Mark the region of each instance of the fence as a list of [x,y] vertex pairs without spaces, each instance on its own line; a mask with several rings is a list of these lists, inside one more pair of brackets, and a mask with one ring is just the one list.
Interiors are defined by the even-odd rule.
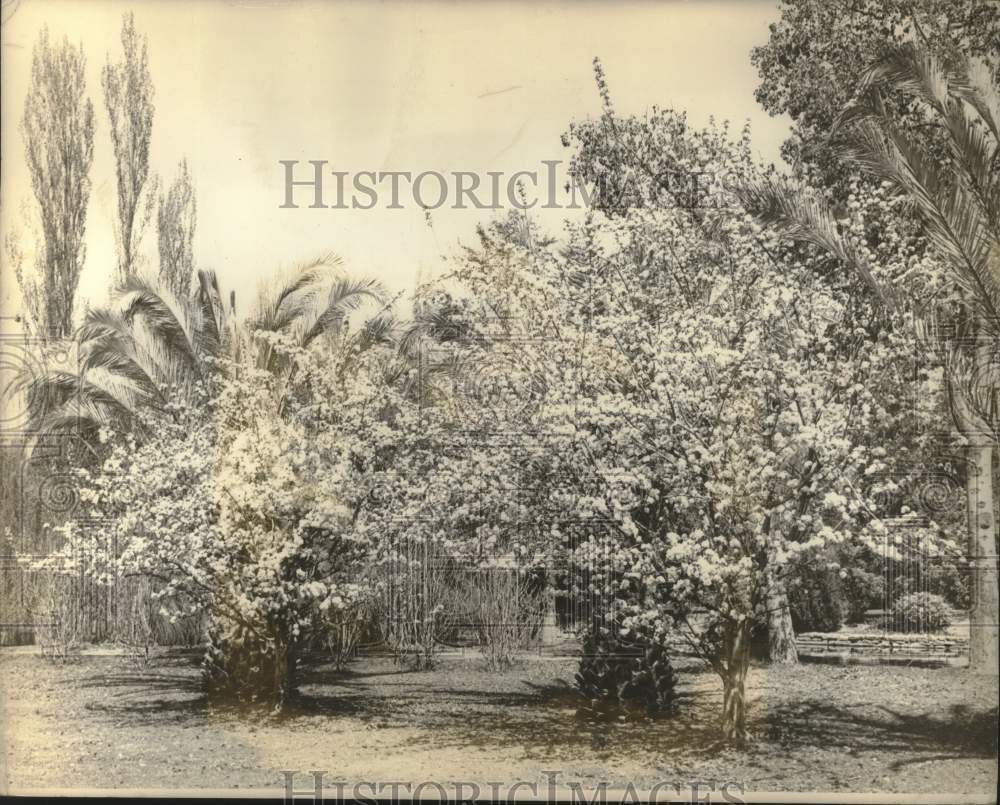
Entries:
[[167,645],[190,644],[200,638],[201,624],[188,621],[172,624],[158,614],[152,583],[144,577],[120,577],[114,574],[104,583],[98,582],[81,569],[69,573],[45,569],[34,569],[4,556],[0,561],[0,619],[0,646],[44,644],[58,642],[73,645],[88,643],[114,642],[130,646],[140,646],[154,643]]

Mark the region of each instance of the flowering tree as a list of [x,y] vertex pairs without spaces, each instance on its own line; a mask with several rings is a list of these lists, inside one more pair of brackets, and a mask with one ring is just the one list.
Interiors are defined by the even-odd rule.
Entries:
[[[1000,226],[997,219],[998,189],[995,177],[1000,112],[993,66],[986,62],[963,58],[957,66],[944,66],[927,46],[908,45],[890,48],[883,59],[869,67],[855,99],[841,111],[837,128],[839,151],[845,163],[882,182],[901,207],[917,214],[928,258],[909,271],[893,274],[891,267],[899,265],[898,255],[843,248],[853,233],[843,236],[823,202],[773,181],[751,183],[743,193],[763,219],[795,239],[811,242],[836,254],[890,305],[910,310],[920,323],[920,340],[938,354],[951,420],[965,445],[969,543],[976,569],[972,614],[971,664],[976,669],[991,673],[997,665],[997,606],[996,531],[993,510],[992,452],[997,442],[997,378],[990,366],[1000,303],[996,266],[1000,256]],[[942,140],[942,153],[907,132],[887,113],[884,96],[888,90],[904,94]]]
[[[396,445],[391,464],[381,476],[357,522],[375,545],[375,564],[384,583],[380,592],[386,633],[418,663],[426,666],[454,615],[476,609],[491,621],[479,624],[489,656],[501,657],[496,667],[506,667],[504,644],[520,639],[530,629],[542,558],[537,541],[525,533],[525,525],[540,511],[548,491],[542,469],[551,465],[550,453],[522,437],[539,410],[539,400],[533,392],[534,380],[547,364],[524,365],[520,360],[527,356],[515,347],[521,329],[473,296],[458,300],[423,289],[413,321],[406,326],[396,366],[401,372],[394,382],[401,394],[394,422]],[[520,602],[497,599],[512,588],[521,597]]]
[[157,579],[166,615],[203,610],[210,616],[210,644],[205,664],[211,690],[282,707],[294,690],[297,659],[308,638],[325,625],[331,615],[363,597],[361,568],[372,552],[364,532],[353,527],[391,442],[394,398],[385,384],[381,352],[363,349],[359,339],[332,340],[321,349],[302,347],[294,337],[266,335],[272,355],[281,355],[288,370],[282,374],[233,362],[216,362],[216,370],[197,390],[197,397],[171,404],[167,420],[160,419],[141,442],[130,435],[109,436],[108,456],[97,472],[84,472],[84,497],[96,518],[85,527],[69,527],[69,551],[81,540],[92,547],[85,555],[110,557],[115,567],[91,567],[93,573],[141,574]]
[[849,289],[822,280],[815,263],[763,231],[726,189],[755,170],[747,134],[734,144],[723,127],[693,132],[680,114],[658,110],[645,120],[616,118],[607,107],[601,120],[574,127],[575,170],[595,180],[599,210],[569,231],[561,251],[494,229],[507,270],[497,271],[497,260],[468,260],[462,275],[475,295],[504,301],[524,321],[552,322],[560,337],[539,348],[522,347],[545,366],[545,389],[536,416],[543,432],[565,436],[560,449],[550,453],[545,472],[561,479],[549,494],[575,515],[573,527],[550,521],[544,536],[570,546],[603,615],[597,627],[654,641],[681,634],[723,679],[723,732],[736,741],[746,740],[745,695],[751,628],[785,606],[781,598],[794,569],[805,562],[827,561],[831,546],[885,537],[873,500],[874,479],[887,467],[884,449],[867,443],[866,434],[888,425],[897,415],[877,395],[905,346],[888,330],[871,332],[861,325]]

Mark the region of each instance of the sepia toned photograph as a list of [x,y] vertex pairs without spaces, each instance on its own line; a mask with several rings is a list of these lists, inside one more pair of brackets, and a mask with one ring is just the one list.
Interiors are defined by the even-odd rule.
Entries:
[[1000,433],[1000,3],[995,0],[483,0],[0,0],[0,794],[33,797],[256,797],[285,802],[791,802],[996,803],[998,786]]

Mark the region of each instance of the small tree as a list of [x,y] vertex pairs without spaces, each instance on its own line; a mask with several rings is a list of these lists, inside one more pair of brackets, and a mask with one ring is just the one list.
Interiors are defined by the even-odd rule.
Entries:
[[[313,362],[300,353],[294,387],[283,386],[272,372],[236,364],[222,364],[184,399],[172,398],[141,441],[127,434],[110,437],[107,459],[94,472],[82,471],[82,499],[99,524],[86,528],[72,524],[67,528],[69,555],[91,557],[96,564],[86,568],[93,577],[141,575],[155,580],[165,616],[174,618],[205,613],[209,620],[209,643],[205,661],[205,679],[212,696],[282,708],[295,693],[301,649],[330,622],[330,610],[347,610],[363,597],[357,584],[368,552],[364,539],[355,538],[352,513],[362,498],[355,495],[353,458],[363,446],[349,436],[364,407],[378,401],[364,374],[344,387],[345,355]],[[339,397],[339,404],[325,405],[331,392]],[[90,550],[73,552],[82,543]]]
[[512,566],[499,564],[480,568],[474,580],[477,597],[477,612],[482,644],[488,667],[495,671],[505,671],[512,667],[518,652],[526,648],[531,635],[539,628],[542,612],[542,598],[538,585],[529,573]]

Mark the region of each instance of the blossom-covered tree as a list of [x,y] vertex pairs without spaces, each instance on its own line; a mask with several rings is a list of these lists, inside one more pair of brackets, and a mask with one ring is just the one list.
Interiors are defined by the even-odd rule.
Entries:
[[[973,667],[991,674],[998,664],[996,530],[993,512],[992,452],[997,443],[997,378],[990,359],[995,350],[1000,292],[996,267],[1000,258],[1000,189],[996,177],[999,108],[996,83],[988,63],[973,59],[960,60],[957,66],[946,67],[929,49],[908,45],[890,48],[882,59],[870,66],[854,100],[842,110],[837,126],[839,153],[844,162],[881,181],[883,194],[892,196],[897,209],[904,206],[919,219],[927,253],[911,264],[898,258],[898,240],[877,253],[840,228],[823,201],[774,180],[749,183],[741,193],[762,220],[797,240],[810,242],[836,255],[892,310],[908,311],[919,325],[914,341],[937,356],[949,413],[966,453],[969,552],[976,566],[970,656]],[[884,96],[890,90],[910,99],[915,109],[938,131],[942,155],[904,129],[887,113]]]
[[858,321],[850,293],[818,277],[816,264],[763,231],[728,189],[756,171],[747,134],[733,143],[723,127],[694,132],[680,114],[658,109],[645,119],[621,119],[606,106],[603,118],[574,127],[575,169],[599,186],[598,207],[581,226],[570,226],[563,249],[540,246],[538,240],[493,231],[508,270],[497,271],[497,260],[467,261],[461,275],[479,297],[504,300],[515,320],[548,323],[559,337],[521,345],[522,363],[543,365],[541,402],[534,414],[536,431],[563,438],[544,471],[559,480],[550,492],[575,523],[549,521],[544,535],[550,545],[568,545],[597,605],[604,608],[597,627],[651,641],[682,635],[723,679],[723,731],[731,740],[746,740],[745,685],[752,627],[785,605],[779,598],[801,562],[827,562],[830,547],[864,539],[879,545],[886,532],[870,494],[887,452],[865,437],[897,417],[876,394],[906,346],[885,329],[875,338]]
[[101,466],[83,474],[83,497],[93,516],[80,526],[69,526],[69,554],[80,541],[90,546],[83,556],[111,558],[112,567],[91,566],[92,573],[141,574],[155,579],[168,617],[198,611],[210,615],[210,638],[205,670],[211,690],[244,700],[265,702],[281,708],[293,693],[300,650],[333,612],[349,607],[363,592],[358,582],[371,551],[363,531],[355,530],[356,518],[373,485],[392,416],[377,352],[362,352],[353,338],[325,349],[304,349],[287,335],[265,335],[274,354],[281,354],[296,371],[283,375],[237,362],[220,362],[192,396],[173,402],[140,441],[131,434],[108,434],[108,455]]
[[[350,543],[353,497],[365,484],[338,486],[361,453],[378,447],[366,424],[377,430],[380,412],[393,401],[382,392],[392,367],[364,361],[381,360],[385,321],[376,316],[354,331],[349,319],[365,299],[380,305],[377,284],[347,278],[323,260],[306,267],[272,293],[265,291],[251,320],[243,327],[225,315],[214,276],[201,272],[198,292],[189,302],[136,279],[120,290],[114,310],[91,312],[81,332],[81,371],[32,379],[39,389],[61,393],[64,404],[39,424],[44,429],[84,420],[99,462],[82,470],[89,517],[69,527],[65,557],[95,562],[88,570],[100,581],[115,572],[153,577],[170,616],[207,611],[212,626],[207,678],[221,690],[282,705],[293,689],[297,652],[317,617],[347,602],[355,587],[341,586],[339,595],[322,595],[357,554]],[[349,429],[361,442],[343,437]],[[347,511],[347,526],[336,519]]]

